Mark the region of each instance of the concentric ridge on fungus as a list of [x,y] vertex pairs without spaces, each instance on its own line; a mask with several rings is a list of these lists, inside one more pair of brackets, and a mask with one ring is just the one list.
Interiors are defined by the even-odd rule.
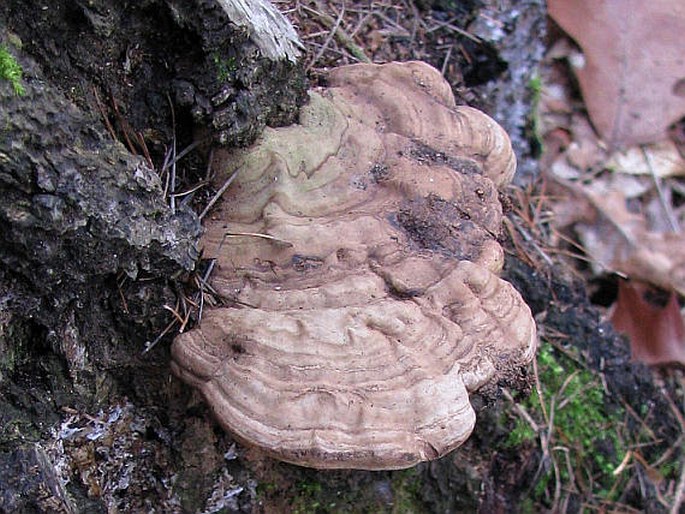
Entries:
[[201,391],[221,424],[243,442],[257,446],[279,459],[316,468],[394,469],[439,457],[466,441],[476,420],[468,394],[532,360],[536,337],[530,311],[512,286],[498,277],[504,255],[497,241],[502,215],[497,192],[511,180],[516,165],[507,135],[492,119],[472,108],[455,106],[450,88],[437,71],[422,62],[343,66],[330,73],[328,89],[313,91],[297,126],[267,130],[254,146],[219,157],[225,174],[219,182],[238,169],[237,178],[205,227],[205,256],[217,258],[212,286],[229,300],[229,306],[205,310],[200,326],[174,340],[173,372]]

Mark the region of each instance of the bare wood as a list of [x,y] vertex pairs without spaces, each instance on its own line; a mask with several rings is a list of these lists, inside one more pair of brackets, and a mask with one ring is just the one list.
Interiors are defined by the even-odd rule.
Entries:
[[253,42],[257,45],[264,56],[272,60],[281,60],[285,58],[295,63],[301,53],[303,46],[291,23],[284,17],[280,11],[267,0],[217,0],[233,23],[246,28],[250,31],[250,36]]

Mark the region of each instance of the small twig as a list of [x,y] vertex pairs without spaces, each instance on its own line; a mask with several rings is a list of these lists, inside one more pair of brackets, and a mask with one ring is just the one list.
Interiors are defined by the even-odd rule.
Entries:
[[[561,399],[566,389],[570,385],[571,381],[581,372],[577,370],[567,376],[558,391],[556,395],[560,400],[557,405],[557,409],[560,410],[573,399],[573,396],[566,397]],[[585,386],[589,389],[592,386]],[[579,392],[583,392],[582,388]]]
[[666,200],[661,181],[657,175],[654,169],[651,158],[644,145],[641,145],[640,148],[656,189],[658,198],[664,214],[667,219],[672,231],[676,233],[680,233],[680,227],[678,222]]
[[549,416],[546,407],[544,398],[542,392],[542,385],[539,377],[539,373],[537,363],[537,359],[533,359],[533,372],[537,394],[544,420],[549,426]]
[[454,46],[455,45],[450,45],[446,53],[441,69],[441,74],[444,78],[449,62]]
[[199,307],[198,312],[198,323],[201,321],[203,312],[204,300],[204,290],[205,286],[208,286],[208,280],[214,268],[216,263],[216,259],[212,259],[200,281]]
[[154,163],[151,156],[143,135],[139,132],[136,132],[136,136],[138,140],[138,143],[149,166],[151,170],[155,169]]
[[419,24],[422,24],[425,30],[425,24],[422,23],[422,17],[419,13],[417,8],[414,2],[410,2],[409,6],[410,6],[413,15],[411,19],[412,21],[412,28],[410,38],[411,45],[415,47],[416,41],[416,35],[419,28]]
[[[532,236],[519,224],[513,224],[516,229],[522,236],[536,251],[551,268],[553,264],[551,259],[540,247]],[[509,221],[508,218],[504,218],[506,225]]]
[[435,25],[425,30],[427,34],[437,30],[444,28],[448,28],[453,31],[475,42],[476,43],[481,44],[482,42],[478,37],[452,24],[453,21],[456,21],[456,18],[445,22],[439,22]]
[[185,191],[169,195],[171,197],[176,197],[176,198],[185,196],[195,192],[204,187],[208,184],[207,182],[203,181],[196,184],[196,185],[189,189]]
[[616,477],[617,476],[621,474],[628,465],[632,457],[632,450],[627,450],[620,464],[612,471],[612,475]]
[[124,311],[124,313],[129,314],[129,308],[122,289],[123,281],[122,282],[122,283],[117,282],[118,293],[119,293],[122,303]]
[[349,37],[354,38],[357,34],[370,19],[371,17],[371,13],[365,13],[363,17],[361,18],[352,32],[351,33]]
[[199,219],[202,220],[214,205],[228,188],[235,179],[240,169],[241,168],[237,168],[231,175],[212,198],[199,216]]
[[391,26],[395,29],[394,35],[407,38],[411,38],[411,33],[404,27],[400,25],[396,22],[381,12],[374,11],[373,14],[381,20]]
[[322,46],[317,53],[312,59],[306,68],[306,71],[309,71],[316,62],[320,59],[332,40],[340,26],[345,12],[345,7],[343,3],[338,16],[333,27],[331,28],[327,37]]
[[163,304],[163,308],[172,313],[179,323],[183,323],[183,318],[178,312],[176,309],[169,306],[165,304],[164,306]]
[[180,152],[176,155],[175,159],[173,159],[169,162],[164,165],[160,173],[166,171],[169,167],[173,165],[187,155],[191,151],[204,142],[206,140],[195,140]]
[[224,239],[228,237],[253,237],[265,239],[292,248],[293,244],[289,242],[267,234],[248,232],[226,232],[224,235]]
[[121,128],[121,131],[128,147],[130,152],[134,155],[138,155],[135,147],[131,141],[129,137],[127,128],[130,126],[128,124],[121,114],[118,107],[116,100],[110,91],[110,96],[113,110]]
[[161,340],[173,327],[176,323],[178,321],[174,318],[154,340],[150,342],[146,342],[145,348],[141,354],[145,354],[152,350]]
[[213,168],[212,166],[214,153],[214,149],[213,146],[210,150],[209,155],[207,161],[207,165],[205,178],[205,182],[209,182],[211,180]]
[[516,402],[512,395],[506,388],[502,388],[502,392],[505,398],[512,404],[514,409],[530,426],[536,434],[540,434],[540,427],[532,417],[523,406]]
[[96,103],[103,119],[105,125],[113,140],[117,141],[118,139],[105,110],[95,86],[93,86],[93,91]]
[[[363,51],[342,28],[338,27],[333,33],[337,41],[346,48],[352,56],[361,62],[370,63],[371,61],[367,55]],[[303,4],[302,8],[317,17],[328,29],[334,28],[336,24],[336,20],[329,15],[311,8]],[[323,10],[318,2],[316,2],[317,9]],[[317,61],[312,61],[312,64]]]
[[185,314],[185,316],[182,321],[178,330],[178,334],[183,333],[190,319],[191,313],[192,312],[189,308]]
[[685,461],[684,463],[681,458],[681,468],[675,495],[674,498],[672,506],[671,504],[670,514],[679,514],[683,501],[685,497]]

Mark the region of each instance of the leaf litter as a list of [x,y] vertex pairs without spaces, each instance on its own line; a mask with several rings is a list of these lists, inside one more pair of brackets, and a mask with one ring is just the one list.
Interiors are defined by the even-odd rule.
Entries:
[[[628,417],[638,421],[642,429],[628,428],[620,437],[628,447],[619,466],[611,473],[618,478],[630,468],[650,483],[658,505],[655,512],[680,512],[685,500],[685,460],[681,452],[685,433],[683,414],[685,350],[685,325],[682,306],[685,293],[685,193],[685,63],[680,34],[685,33],[685,4],[679,0],[662,0],[647,3],[607,0],[548,0],[549,12],[558,25],[550,24],[551,39],[542,69],[543,84],[538,107],[539,135],[545,150],[541,159],[541,172],[551,218],[549,251],[570,259],[573,267],[583,278],[594,297],[606,307],[603,318],[628,339],[634,365],[624,371],[637,375],[641,363],[651,367],[651,377],[669,408],[644,418],[624,401]],[[660,455],[651,454],[640,443],[641,433],[650,433],[651,444],[667,440],[669,449]],[[611,348],[598,351],[610,362]],[[666,427],[674,433],[663,437]]]
[[685,59],[682,52],[682,35],[685,31],[685,3],[679,0],[653,0],[649,2],[638,0],[548,0],[549,14],[582,49],[582,54],[576,54],[573,60],[574,68],[592,123],[606,144],[612,148],[651,143],[665,139],[670,126],[685,115]]
[[[673,126],[685,113],[685,99],[678,87],[685,75],[685,62],[674,34],[685,32],[685,3],[666,0],[629,6],[622,1],[606,0],[599,2],[549,0],[549,12],[553,19],[581,48],[583,55],[563,33],[549,49],[547,74],[552,86],[544,88],[541,98],[541,124],[547,152],[543,159],[544,172],[561,198],[553,207],[558,231],[576,238],[590,262],[589,279],[614,274],[619,276],[618,294],[610,316],[617,330],[629,336],[633,359],[650,364],[678,363],[685,366],[685,331],[678,301],[685,296],[685,237],[681,230],[685,213],[683,144]],[[662,289],[668,301],[655,304],[647,299],[655,289]],[[574,83],[562,61],[570,64],[583,98],[574,95]],[[649,39],[645,37],[645,30],[651,30]]]

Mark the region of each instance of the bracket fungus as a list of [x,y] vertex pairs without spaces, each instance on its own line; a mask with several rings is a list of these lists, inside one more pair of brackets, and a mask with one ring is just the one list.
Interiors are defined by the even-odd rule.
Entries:
[[530,311],[513,287],[498,277],[504,253],[497,241],[503,215],[497,192],[511,181],[516,162],[506,133],[490,117],[470,107],[456,106],[449,86],[434,68],[419,62],[378,65],[360,64],[332,70],[327,88],[312,92],[296,126],[267,130],[254,146],[219,157],[226,177],[238,170],[236,178],[205,227],[204,254],[217,259],[211,286],[231,302],[205,311],[198,327],[177,337],[172,346],[173,372],[201,391],[220,423],[244,443],[257,446],[283,461],[316,468],[397,469],[439,457],[466,441],[476,421],[468,394],[513,372],[532,359],[537,339]]

